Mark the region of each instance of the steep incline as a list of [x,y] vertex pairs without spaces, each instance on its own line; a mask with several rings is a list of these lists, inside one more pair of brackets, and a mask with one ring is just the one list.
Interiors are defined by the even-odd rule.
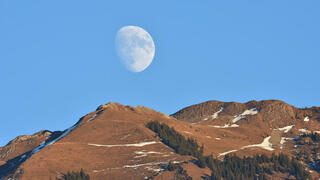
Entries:
[[142,179],[146,177],[152,176],[160,171],[162,166],[170,161],[184,161],[188,158],[174,154],[173,150],[161,143],[159,139],[144,125],[151,120],[170,121],[174,121],[181,124],[182,123],[169,116],[163,114],[141,106],[135,108],[114,103],[109,104],[100,106],[95,112],[89,114],[82,118],[72,127],[53,137],[49,137],[46,141],[36,148],[27,153],[26,157],[20,157],[24,162],[16,169],[14,174],[10,177],[22,179],[45,179],[54,178],[70,170],[78,171],[82,168],[94,179],[133,179]]
[[22,154],[33,149],[42,143],[47,137],[51,135],[51,132],[46,130],[35,133],[36,134],[30,135],[19,136],[11,141],[5,146],[0,148],[0,161],[1,161],[5,162]]

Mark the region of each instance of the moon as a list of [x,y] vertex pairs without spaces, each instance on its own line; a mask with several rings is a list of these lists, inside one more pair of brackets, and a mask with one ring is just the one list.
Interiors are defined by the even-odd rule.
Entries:
[[141,72],[145,70],[152,62],[155,54],[155,46],[153,40],[151,36],[147,31],[140,27],[136,26],[123,26],[117,33],[115,39],[115,45],[117,54],[121,62],[129,71],[136,72]]

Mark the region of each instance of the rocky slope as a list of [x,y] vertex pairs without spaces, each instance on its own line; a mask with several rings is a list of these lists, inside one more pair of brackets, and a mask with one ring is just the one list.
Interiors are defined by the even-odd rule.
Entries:
[[33,149],[39,145],[49,136],[51,135],[51,132],[49,131],[44,130],[36,133],[32,135],[27,135],[19,136],[14,139],[11,141],[5,146],[0,148],[0,161],[2,161],[4,162],[9,160],[20,155]]
[[[320,107],[302,109],[296,108],[281,101],[269,100],[267,101],[252,101],[245,103],[210,101],[185,108],[170,116],[155,111],[142,106],[135,107],[127,106],[116,103],[109,103],[98,107],[95,111],[84,116],[73,126],[61,132],[42,131],[31,136],[18,137],[0,149],[0,157],[3,164],[0,168],[0,178],[29,179],[53,179],[68,171],[78,171],[82,168],[89,174],[92,179],[143,179],[152,177],[156,179],[174,179],[177,172],[162,171],[170,161],[181,162],[189,162],[182,165],[185,171],[195,179],[201,179],[210,175],[210,171],[206,169],[201,169],[189,161],[192,157],[178,155],[170,148],[162,143],[155,133],[144,127],[146,123],[156,120],[165,123],[174,128],[184,136],[196,139],[198,143],[204,145],[204,154],[213,156],[220,159],[227,154],[235,153],[240,156],[257,154],[286,153],[293,157],[300,148],[296,146],[295,137],[302,133],[320,132]],[[314,153],[312,163],[317,162],[318,155]],[[314,177],[320,175],[310,167]]]
[[[145,127],[145,123],[156,119],[162,121],[178,121],[171,117],[141,106],[135,108],[114,103],[109,104],[98,107],[97,110],[83,117],[73,126],[58,134],[54,137],[50,136],[41,144],[38,147],[27,152],[24,155],[15,157],[15,161],[9,161],[4,165],[0,167],[0,171],[6,178],[25,179],[45,179],[54,178],[70,170],[79,170],[82,168],[89,174],[92,179],[143,179],[146,177],[152,176],[160,171],[163,164],[167,164],[170,161],[184,161],[188,159],[187,157],[182,157],[174,153],[173,150],[161,143],[159,139],[150,130]],[[4,172],[10,170],[11,165],[19,165],[10,174]]]

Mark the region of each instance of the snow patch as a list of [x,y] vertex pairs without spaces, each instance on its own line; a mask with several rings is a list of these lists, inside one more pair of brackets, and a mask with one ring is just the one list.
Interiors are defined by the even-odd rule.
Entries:
[[212,115],[203,119],[203,121],[209,120],[210,117],[212,120],[217,118],[220,112],[221,113],[222,112],[224,108],[222,106],[220,110],[216,112]]
[[303,133],[307,133],[310,134],[312,132],[310,130],[304,129],[299,129],[299,131]]
[[235,124],[230,124],[232,125],[228,124],[224,124],[226,125],[222,126],[208,125],[208,126],[216,128],[228,128],[239,127],[239,125]]
[[224,108],[222,106],[221,109],[215,113],[211,116],[212,119],[216,119],[218,117],[219,113],[221,113],[222,112]]
[[214,138],[217,140],[221,140],[221,138]]
[[125,168],[135,168],[143,166],[149,166],[163,164],[163,162],[157,162],[153,163],[155,162],[149,162],[151,163],[138,164],[130,165],[126,165],[122,167]]
[[144,166],[151,166],[163,164],[168,164],[170,161],[175,164],[178,163],[182,163],[178,161],[172,161],[176,159],[177,158],[175,158],[165,161],[159,162],[153,162],[141,164],[128,165],[124,165],[123,168],[136,168]]
[[306,122],[309,122],[310,120],[308,116],[304,118],[305,123]]
[[227,154],[238,151],[239,150],[231,150],[226,152],[220,153],[219,153],[218,157],[227,155]]
[[213,137],[209,136],[206,136],[206,138],[211,139]]
[[248,115],[254,115],[258,113],[258,110],[255,108],[253,108],[249,110],[245,110],[242,114],[234,116],[235,118],[231,121],[234,123],[235,123],[243,118]]
[[[54,139],[50,141],[45,141],[40,144],[40,145],[33,149],[32,149],[30,153],[22,155],[20,159],[20,161],[22,160],[26,160],[28,159],[34,154],[40,151],[46,147],[50,145],[51,145],[59,140],[68,134],[73,130],[81,125],[80,123],[78,124],[76,124],[65,130],[61,135]],[[49,137],[47,139],[51,137],[49,135]]]
[[283,133],[287,133],[295,126],[293,125],[288,125],[290,126],[286,126],[282,128],[278,128],[278,130],[283,131],[285,132]]
[[51,145],[59,140],[68,134],[74,129],[78,127],[81,124],[76,124],[66,130],[61,135],[55,139],[49,142],[44,141],[44,142],[39,145],[38,147],[34,148],[31,152],[31,154],[34,154],[38,152],[44,148],[50,145]]
[[123,140],[131,136],[131,134],[128,134],[123,137],[119,139],[122,140]]
[[87,122],[91,121],[98,117],[104,110],[101,110],[99,111],[89,119],[88,120]]
[[283,145],[286,141],[286,137],[281,137],[280,144],[280,146],[281,144],[280,149],[283,149]]
[[159,143],[155,141],[150,141],[152,142],[142,142],[134,144],[129,144],[113,145],[109,145],[93,144],[89,143],[88,145],[90,146],[105,147],[142,147],[144,146]]
[[161,168],[157,168],[147,167],[144,169],[151,171],[157,172],[161,172],[165,170]]
[[299,136],[295,136],[297,137],[289,137],[285,139],[287,140],[298,140],[299,138]]
[[87,120],[89,121],[86,122],[89,122],[95,119],[98,115],[99,114],[95,114],[94,116]]
[[163,154],[163,153],[152,151],[147,152],[145,151],[135,151],[135,154],[139,155],[134,157],[134,158],[138,158],[145,157],[150,154]]
[[265,138],[261,144],[257,144],[244,146],[240,149],[244,149],[252,147],[259,147],[263,149],[270,150],[268,151],[273,151],[274,149],[273,150],[272,145],[269,141],[271,137],[272,136],[269,136]]
[[183,132],[188,134],[192,134],[192,133],[187,131],[183,131]]

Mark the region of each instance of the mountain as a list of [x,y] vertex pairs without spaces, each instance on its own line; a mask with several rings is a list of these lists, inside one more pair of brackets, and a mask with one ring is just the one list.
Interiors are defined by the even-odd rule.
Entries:
[[[0,148],[0,179],[19,179],[23,180],[54,179],[70,171],[78,171],[82,169],[93,179],[184,179],[189,176],[195,179],[203,179],[211,175],[211,171],[208,167],[200,168],[195,157],[183,155],[173,148],[158,134],[146,127],[147,123],[154,121],[164,123],[186,138],[191,138],[204,147],[203,156],[213,155],[214,158],[221,160],[227,155],[234,154],[240,157],[264,154],[271,157],[272,153],[283,153],[298,159],[307,169],[313,177],[319,177],[320,151],[319,145],[312,134],[320,133],[320,108],[316,107],[300,109],[278,100],[268,100],[266,101],[252,101],[245,103],[210,101],[187,107],[169,116],[151,109],[141,106],[136,107],[126,106],[116,103],[110,103],[100,106],[93,112],[86,115],[71,127],[63,131],[41,131],[33,135],[20,136],[11,141],[5,146]],[[279,172],[267,176],[281,179],[294,177],[286,172]],[[178,169],[174,171],[166,170],[169,163],[180,164]]]

